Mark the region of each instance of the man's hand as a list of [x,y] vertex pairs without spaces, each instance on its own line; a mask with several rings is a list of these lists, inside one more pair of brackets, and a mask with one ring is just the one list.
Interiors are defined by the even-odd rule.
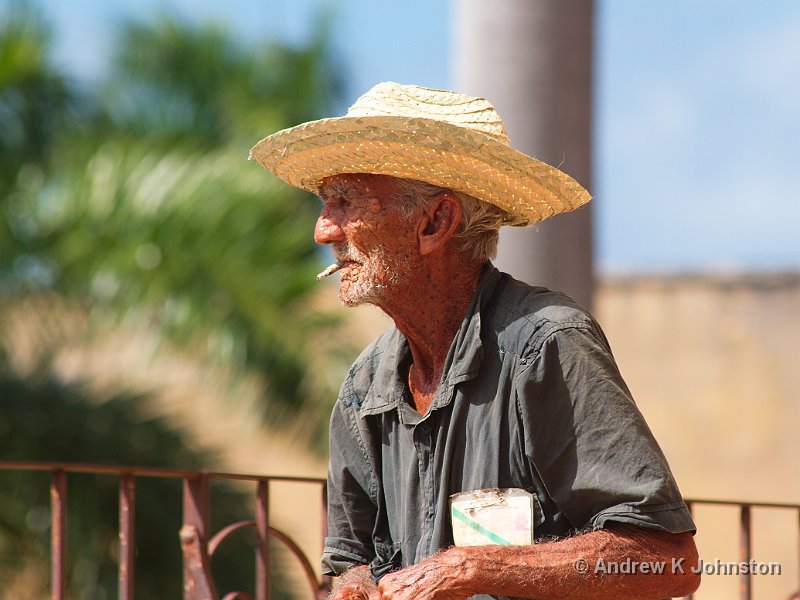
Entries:
[[457,556],[458,548],[452,548],[426,559],[417,564],[386,575],[381,579],[378,585],[381,600],[462,600],[471,595],[463,586],[464,573],[462,560]]
[[380,600],[380,593],[372,578],[372,574],[368,565],[351,568],[333,581],[333,589],[328,600]]

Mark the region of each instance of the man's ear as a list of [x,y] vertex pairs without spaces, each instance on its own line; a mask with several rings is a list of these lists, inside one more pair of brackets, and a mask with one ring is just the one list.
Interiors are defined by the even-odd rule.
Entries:
[[419,243],[420,254],[424,256],[442,248],[454,235],[461,220],[462,210],[461,204],[457,196],[452,191],[444,191],[433,198],[431,206],[425,210],[418,225],[417,235]]

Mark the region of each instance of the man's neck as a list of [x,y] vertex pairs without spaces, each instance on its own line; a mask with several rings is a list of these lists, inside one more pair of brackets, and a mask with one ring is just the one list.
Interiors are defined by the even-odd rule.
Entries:
[[433,397],[440,381],[448,353],[478,286],[483,265],[478,264],[428,264],[411,283],[379,307],[390,316],[407,339],[412,356],[412,363],[409,373],[409,385],[419,411],[424,413]]

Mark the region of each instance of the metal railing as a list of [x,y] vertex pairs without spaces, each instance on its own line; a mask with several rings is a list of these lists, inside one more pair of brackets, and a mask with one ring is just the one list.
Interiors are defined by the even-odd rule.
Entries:
[[[281,542],[300,563],[312,597],[322,599],[327,597],[330,581],[325,577],[318,577],[308,558],[292,537],[269,524],[270,482],[308,483],[318,488],[322,510],[321,529],[323,538],[327,530],[325,480],[316,478],[282,477],[216,472],[203,472],[153,468],[50,462],[16,461],[0,461],[0,470],[42,471],[51,473],[50,491],[51,503],[51,600],[66,600],[66,562],[67,474],[84,473],[116,476],[119,480],[119,547],[118,600],[134,599],[136,496],[136,478],[161,478],[180,479],[183,483],[183,525],[180,532],[183,560],[183,600],[215,600],[219,598],[210,570],[210,560],[223,542],[234,532],[248,528],[256,530],[256,549],[255,600],[270,600],[271,590],[269,540],[273,538]],[[210,529],[211,503],[210,482],[214,480],[252,482],[255,487],[255,514],[253,519],[229,524],[213,534]],[[698,506],[723,506],[739,508],[739,558],[742,563],[750,563],[752,556],[752,510],[764,508],[795,511],[800,533],[800,504],[765,503],[703,500],[686,500],[691,511]],[[741,573],[738,593],[742,600],[752,600],[752,573]],[[242,592],[229,592],[222,600],[254,600],[249,594]],[[789,600],[800,599],[800,588]],[[800,567],[800,543],[798,543],[798,567]]]
[[[698,506],[739,507],[739,564],[750,564],[753,557],[752,548],[752,512],[754,508],[786,510],[795,512],[798,525],[797,533],[800,533],[800,504],[728,501],[714,500],[686,499],[686,503],[690,511],[694,513],[694,508]],[[744,600],[752,600],[753,595],[753,574],[744,570],[739,576],[739,599]],[[797,591],[789,596],[787,600],[800,600],[800,584]],[[797,552],[798,567],[800,568],[800,539],[799,537]],[[695,595],[690,595],[689,600],[693,599]]]
[[[318,488],[322,510],[321,532],[327,531],[325,480],[316,478],[281,477],[215,472],[200,472],[169,469],[52,462],[14,461],[0,461],[0,470],[50,472],[51,530],[51,600],[66,600],[66,574],[67,474],[82,473],[116,476],[119,481],[119,543],[118,600],[133,600],[135,566],[136,478],[166,478],[183,480],[183,523],[180,533],[183,561],[183,600],[215,600],[219,598],[210,570],[210,560],[223,542],[234,532],[248,528],[256,529],[255,600],[270,600],[271,590],[269,540],[273,538],[281,542],[300,563],[313,598],[327,598],[329,583],[328,578],[319,578],[309,559],[291,536],[269,524],[270,484],[274,482],[308,483]],[[214,480],[252,482],[255,487],[255,514],[253,519],[229,524],[213,534],[210,529],[211,505],[210,482]],[[222,600],[252,600],[252,596],[244,592],[229,592]]]

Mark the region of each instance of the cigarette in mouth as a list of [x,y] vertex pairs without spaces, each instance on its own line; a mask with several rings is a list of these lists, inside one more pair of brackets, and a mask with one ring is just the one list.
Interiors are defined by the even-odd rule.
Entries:
[[330,265],[317,275],[316,278],[319,281],[331,275],[342,268],[344,263],[342,261],[338,261]]

